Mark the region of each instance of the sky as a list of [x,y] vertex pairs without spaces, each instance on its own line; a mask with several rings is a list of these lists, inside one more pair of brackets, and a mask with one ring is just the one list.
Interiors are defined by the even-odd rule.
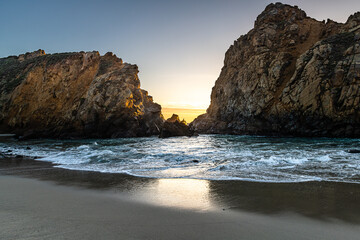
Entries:
[[[144,0],[97,0],[72,1],[64,0],[59,1],[51,0],[0,0],[0,57],[4,57],[42,49],[47,53],[85,51],[98,50],[102,55],[109,51],[114,53],[126,62],[139,65],[141,87],[154,97],[154,101],[165,107],[190,108],[200,108],[205,109],[209,105],[211,90],[221,71],[226,50],[240,36],[247,33],[253,26],[256,18],[265,8],[268,4],[276,1],[258,0]],[[360,0],[288,0],[281,2],[293,5],[297,5],[311,17],[321,20],[329,18],[339,22],[345,22],[350,15],[360,10]]]

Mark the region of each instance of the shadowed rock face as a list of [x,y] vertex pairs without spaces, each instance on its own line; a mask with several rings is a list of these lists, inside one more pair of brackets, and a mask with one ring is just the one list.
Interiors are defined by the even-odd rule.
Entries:
[[63,53],[46,55],[43,49],[35,52],[21,55],[17,57],[9,57],[0,59],[0,119],[2,132],[11,132],[28,137],[95,137],[93,138],[147,136],[159,134],[160,128],[164,121],[161,112],[161,106],[155,103],[145,90],[140,89],[137,66],[126,63],[111,53],[101,56],[96,52]]
[[211,102],[206,114],[200,116],[191,123],[191,127],[199,132],[208,133],[252,134],[269,135],[312,136],[347,137],[360,137],[360,13],[353,14],[344,25],[330,20],[321,22],[306,16],[306,13],[297,7],[276,3],[268,6],[258,17],[253,28],[250,32],[236,40],[226,53],[223,68],[212,90],[211,97]]

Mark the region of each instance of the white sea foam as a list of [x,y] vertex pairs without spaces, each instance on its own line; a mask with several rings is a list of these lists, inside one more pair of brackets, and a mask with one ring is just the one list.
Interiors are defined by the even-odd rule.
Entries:
[[130,174],[136,176],[162,178],[192,178],[201,179],[279,182],[324,181],[359,182],[360,162],[360,154],[352,154],[347,152],[348,149],[358,149],[360,145],[360,139],[334,139],[322,138],[318,139],[274,138],[242,136],[202,135],[194,138],[181,138],[159,139],[155,137],[147,138],[136,138],[104,140],[100,139],[92,140],[71,140],[66,141],[44,140],[1,142],[0,147],[1,152],[12,151],[12,154],[18,154],[35,157],[40,157],[44,161],[52,162],[63,168],[80,170]]

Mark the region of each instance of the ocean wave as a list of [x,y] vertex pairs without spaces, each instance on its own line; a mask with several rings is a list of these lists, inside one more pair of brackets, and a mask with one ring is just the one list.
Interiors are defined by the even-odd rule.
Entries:
[[92,171],[129,174],[135,176],[159,178],[182,178],[271,182],[335,181],[359,183],[360,161],[360,154],[350,154],[347,149],[357,149],[360,145],[360,139],[296,138],[274,138],[243,136],[211,135],[201,135],[194,138],[181,138],[159,139],[155,137],[145,138],[115,139],[69,140],[37,140],[0,142],[0,151],[5,152],[39,158],[44,161],[52,162],[63,168],[75,170]]

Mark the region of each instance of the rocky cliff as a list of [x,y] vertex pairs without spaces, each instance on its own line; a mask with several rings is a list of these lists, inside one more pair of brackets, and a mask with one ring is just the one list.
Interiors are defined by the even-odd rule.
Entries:
[[321,22],[307,16],[305,12],[297,7],[277,3],[268,5],[256,20],[254,28],[245,35],[236,40],[226,53],[223,68],[212,90],[211,97],[211,102],[206,114],[199,116],[190,126],[198,132],[213,133],[305,136],[360,137],[360,12],[350,16],[346,23],[339,23],[329,20]]
[[73,137],[92,137],[96,138],[111,137],[122,137],[145,136],[159,134],[160,128],[164,121],[161,112],[161,106],[153,102],[152,97],[148,95],[147,91],[140,89],[137,66],[125,63],[110,52],[103,56],[96,52],[90,52],[47,54],[42,50],[34,52],[0,59],[0,119],[2,132],[12,132],[27,137],[62,137],[66,138]]

